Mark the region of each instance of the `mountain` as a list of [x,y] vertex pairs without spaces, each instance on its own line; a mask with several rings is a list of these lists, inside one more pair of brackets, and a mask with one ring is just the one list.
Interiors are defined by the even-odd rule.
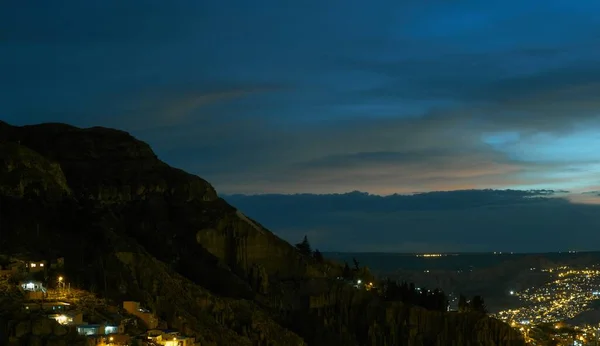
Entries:
[[[83,129],[64,124],[44,124],[19,127],[0,122],[0,254],[11,256],[26,254],[48,259],[63,257],[65,274],[74,287],[92,292],[116,305],[125,300],[139,301],[163,321],[167,326],[195,336],[201,345],[378,345],[524,345],[520,334],[502,322],[478,314],[456,314],[431,311],[399,302],[384,302],[376,292],[359,289],[335,278],[342,273],[342,267],[330,261],[320,262],[306,255],[224,201],[207,181],[170,166],[158,159],[149,145],[122,131],[99,127]],[[0,323],[14,323],[15,314],[3,313]],[[368,278],[368,270],[363,270],[361,274]]]

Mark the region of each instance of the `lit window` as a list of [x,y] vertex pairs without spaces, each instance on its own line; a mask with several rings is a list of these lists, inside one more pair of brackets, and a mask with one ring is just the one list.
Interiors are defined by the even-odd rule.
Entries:
[[42,263],[41,262],[39,266],[41,267],[44,267],[44,264]]
[[118,331],[118,327],[114,326],[106,326],[105,329],[105,334],[116,334]]
[[36,267],[36,264],[35,263],[31,263],[31,267],[34,268]]

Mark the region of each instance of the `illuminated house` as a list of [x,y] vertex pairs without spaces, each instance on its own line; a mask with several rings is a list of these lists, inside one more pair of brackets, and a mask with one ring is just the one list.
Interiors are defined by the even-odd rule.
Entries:
[[70,304],[65,302],[46,302],[42,303],[25,303],[24,306],[25,310],[32,311],[42,310],[59,314],[70,309]]
[[28,281],[26,282],[21,282],[20,286],[23,290],[33,292],[38,292],[38,291],[46,293],[47,291],[41,282],[37,281]]
[[139,302],[131,301],[124,301],[123,306],[124,310],[128,313],[137,317],[141,319],[146,325],[147,329],[153,329],[157,327],[159,322],[157,317],[148,310],[141,308]]
[[66,325],[79,325],[83,324],[83,314],[80,312],[63,312],[65,313],[57,314],[52,314],[47,316],[50,318],[56,320],[59,324]]
[[77,326],[77,332],[81,335],[99,335],[104,334],[104,329],[102,325],[98,324],[88,324],[84,325],[81,325]]
[[39,300],[44,299],[47,293],[46,289],[41,282],[37,281],[27,281],[20,283],[20,287],[25,291],[25,298],[29,300]]
[[117,334],[119,327],[114,325],[98,324],[81,324],[77,326],[77,332],[81,335],[89,336],[96,335],[110,335]]
[[21,255],[23,256],[12,257],[9,266],[11,268],[1,268],[4,269],[9,269],[17,271],[23,271],[33,273],[42,272],[48,269],[60,269],[64,267],[64,258],[62,257],[54,259],[50,261],[46,260],[41,260],[38,258],[32,258],[26,255]]
[[163,330],[155,330],[157,329],[148,331],[147,335],[147,339],[151,341],[155,344],[165,346],[194,346],[195,339],[191,337],[181,336],[177,331]]
[[47,261],[29,261],[25,263],[26,272],[27,271],[32,273],[37,272],[41,272],[45,270],[47,266]]
[[[102,341],[96,345],[100,345],[104,344],[109,346],[116,345],[131,345],[131,338],[129,335],[121,334],[114,334],[106,336],[105,336],[100,339]],[[88,346],[89,344],[89,338],[88,340]]]

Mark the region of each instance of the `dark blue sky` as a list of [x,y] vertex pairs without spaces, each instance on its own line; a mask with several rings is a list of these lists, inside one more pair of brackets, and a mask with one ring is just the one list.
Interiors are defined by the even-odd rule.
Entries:
[[80,126],[101,125],[122,128],[151,144],[162,160],[208,179],[222,193],[332,193],[359,190],[377,194],[485,188],[546,188],[572,190],[571,201],[597,203],[597,195],[580,192],[600,189],[600,114],[600,4],[596,1],[336,1],[140,1],[33,1],[8,0],[0,3],[0,118],[16,125],[43,122],[66,122]]
[[599,185],[598,92],[600,88],[600,6],[596,1],[425,1],[304,1],[297,3],[274,1],[59,1],[10,1],[0,4],[0,116],[14,125],[59,120],[82,126],[100,125],[120,127],[151,143],[163,160],[204,176],[225,193],[370,191],[378,194],[470,188],[565,188],[579,191],[596,189]]

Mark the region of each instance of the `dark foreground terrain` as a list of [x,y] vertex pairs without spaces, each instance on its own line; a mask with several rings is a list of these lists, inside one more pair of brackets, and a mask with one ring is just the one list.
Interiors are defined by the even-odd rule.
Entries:
[[[502,322],[476,313],[448,313],[432,311],[398,302],[383,301],[376,292],[360,289],[336,279],[342,268],[332,263],[323,263],[305,255],[222,200],[210,184],[201,178],[171,167],[159,160],[148,145],[121,131],[103,128],[81,129],[62,124],[50,124],[16,127],[0,122],[0,253],[7,255],[28,253],[47,258],[64,257],[64,270],[74,287],[90,291],[105,299],[118,303],[127,300],[139,301],[163,321],[166,326],[194,336],[200,345],[312,345],[370,345],[432,345],[447,346],[524,345],[520,334]],[[20,308],[6,303],[0,314],[0,345],[6,344],[15,320],[26,318],[16,311]],[[24,341],[28,336],[26,332],[19,335]]]

